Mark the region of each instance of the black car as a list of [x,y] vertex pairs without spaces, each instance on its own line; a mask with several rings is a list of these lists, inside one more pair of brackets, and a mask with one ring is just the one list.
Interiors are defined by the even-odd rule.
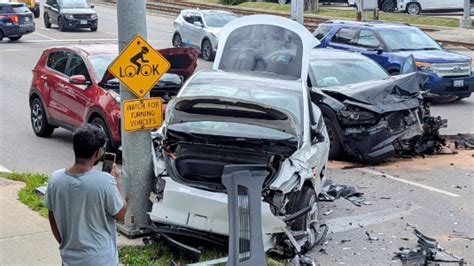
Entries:
[[8,38],[12,41],[18,40],[24,35],[35,31],[35,24],[33,20],[33,15],[26,5],[22,3],[0,3],[0,41],[4,38]]
[[330,49],[314,49],[311,55],[309,72],[310,76],[308,81],[311,88],[311,100],[321,109],[327,129],[330,142],[330,158],[347,160],[352,158],[363,163],[377,163],[397,155],[410,155],[422,153],[432,153],[438,151],[443,142],[438,133],[439,128],[446,125],[446,121],[429,115],[429,107],[424,102],[420,89],[426,78],[423,74],[415,73],[415,64],[412,56],[404,63],[401,72],[406,74],[391,77],[381,66],[367,57],[360,54]]
[[98,25],[98,18],[97,14],[93,9],[93,5],[90,6],[86,0],[47,0],[44,7],[44,24],[46,28],[50,28],[52,24],[57,24],[60,31],[64,31],[69,29],[88,28],[92,31],[97,31]]

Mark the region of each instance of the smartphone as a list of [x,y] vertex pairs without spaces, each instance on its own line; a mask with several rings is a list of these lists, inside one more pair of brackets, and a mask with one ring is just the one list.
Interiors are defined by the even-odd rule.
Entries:
[[114,153],[105,152],[103,158],[103,162],[102,171],[106,172],[111,173],[112,167],[116,160],[116,154]]

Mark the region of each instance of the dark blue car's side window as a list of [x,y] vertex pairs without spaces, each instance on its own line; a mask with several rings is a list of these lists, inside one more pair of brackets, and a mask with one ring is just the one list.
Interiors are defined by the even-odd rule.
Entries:
[[333,37],[331,40],[331,42],[342,44],[351,44],[351,42],[354,38],[355,34],[356,34],[357,30],[356,28],[341,28]]
[[357,44],[359,46],[367,48],[376,48],[380,46],[380,42],[379,41],[373,32],[369,30],[361,30],[358,37]]

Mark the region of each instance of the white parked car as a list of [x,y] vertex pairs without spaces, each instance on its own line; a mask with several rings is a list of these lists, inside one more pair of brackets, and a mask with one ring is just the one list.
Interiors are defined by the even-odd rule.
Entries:
[[319,43],[304,26],[283,17],[264,15],[255,15],[234,20],[222,29],[219,49],[212,70],[199,71],[187,81],[175,99],[170,102],[167,108],[164,126],[154,136],[156,147],[155,163],[156,185],[152,196],[153,206],[150,215],[154,231],[182,249],[199,253],[199,249],[189,242],[180,242],[183,236],[199,238],[198,246],[205,242],[226,245],[228,233],[228,208],[226,191],[221,179],[224,169],[231,165],[252,166],[257,164],[266,166],[268,173],[264,181],[261,205],[262,228],[264,248],[288,256],[311,249],[327,231],[319,222],[318,195],[325,177],[329,150],[329,140],[323,118],[319,109],[310,99],[307,84],[310,50]]
[[406,0],[398,0],[398,7],[399,11],[404,12],[413,15],[417,15],[423,11],[438,10],[462,10],[463,6],[464,0]]
[[188,10],[183,10],[174,22],[175,31],[172,38],[172,43],[174,47],[182,47],[186,46],[194,48],[200,52],[203,59],[210,62],[214,57],[216,52],[218,41],[218,34],[222,27],[223,27],[229,22],[237,18],[237,16],[231,12],[216,10],[205,10],[192,9]]

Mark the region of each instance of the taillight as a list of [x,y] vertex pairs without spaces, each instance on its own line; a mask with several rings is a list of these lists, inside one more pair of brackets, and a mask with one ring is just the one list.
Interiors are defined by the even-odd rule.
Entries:
[[10,17],[10,19],[13,23],[18,24],[19,22],[19,17],[15,15],[11,15],[13,16],[8,16],[9,19]]

